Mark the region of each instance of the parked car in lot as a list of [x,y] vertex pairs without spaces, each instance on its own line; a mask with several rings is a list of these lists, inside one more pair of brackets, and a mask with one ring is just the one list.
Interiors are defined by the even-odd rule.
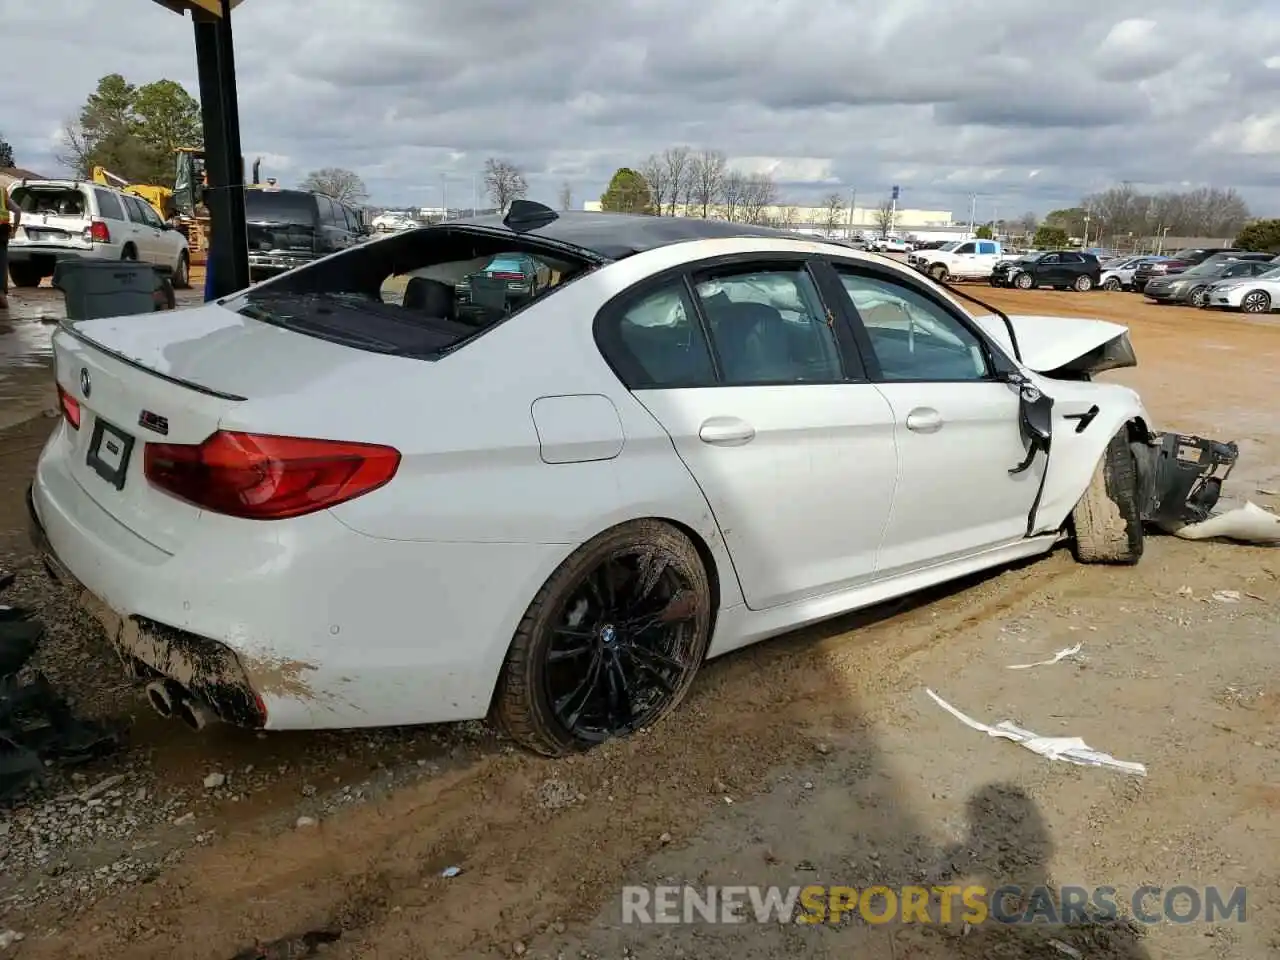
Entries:
[[1134,277],[1139,266],[1144,262],[1160,260],[1165,258],[1150,256],[1138,256],[1118,258],[1102,265],[1099,286],[1104,289],[1114,291],[1130,289],[1133,285]]
[[1154,278],[1179,273],[1212,257],[1228,257],[1244,255],[1245,251],[1235,248],[1185,248],[1174,252],[1171,256],[1139,265],[1132,282],[1132,289],[1137,292],[1143,292],[1148,281]]
[[1272,262],[1269,269],[1250,277],[1236,277],[1220,280],[1209,287],[1204,297],[1203,306],[1213,309],[1222,309],[1257,314],[1280,310],[1280,263]]
[[912,244],[903,239],[894,237],[878,237],[871,242],[871,249],[878,252],[885,252],[908,253],[913,249]]
[[482,301],[483,294],[476,288],[483,282],[491,281],[490,293],[507,309],[516,309],[550,287],[552,282],[552,270],[547,264],[526,253],[510,252],[492,257],[482,269],[465,277],[454,286],[456,314],[460,316],[483,316],[491,307]]
[[110,187],[74,180],[21,180],[10,188],[11,203],[22,212],[22,222],[9,242],[9,274],[16,287],[35,287],[52,274],[59,259],[121,260],[148,263],[169,271],[174,287],[189,287],[190,254],[185,236],[161,219],[150,205],[138,197]]
[[[1050,550],[1067,538],[1080,562],[1137,563],[1151,504],[1179,505],[1168,489],[1139,487],[1167,443],[1130,387],[1091,380],[1093,373],[1136,363],[1126,327],[1091,319],[972,315],[952,292],[899,263],[765,228],[705,220],[556,211],[519,200],[506,215],[418,228],[362,244],[224,299],[168,314],[63,323],[52,336],[61,419],[42,452],[28,497],[33,534],[50,569],[86,596],[157,711],[271,729],[397,725],[495,716],[522,745],[561,755],[648,727],[680,704],[703,660],[847,611]],[[455,284],[488,260],[520,254],[551,267],[554,281],[514,309],[495,304],[469,323],[454,316]]]
[[996,264],[990,279],[991,286],[1010,286],[1022,289],[1033,289],[1046,286],[1062,290],[1072,289],[1081,292],[1089,291],[1098,285],[1101,277],[1101,266],[1092,254],[1066,250],[1058,250],[1034,254],[1015,260],[1004,260]]
[[245,189],[250,278],[256,282],[274,276],[332,253],[360,243],[371,233],[360,210],[355,207],[309,191],[272,188]]
[[984,280],[990,278],[997,263],[1002,260],[1004,251],[1000,242],[993,240],[966,240],[947,242],[934,249],[911,253],[907,263],[938,281],[954,279],[961,280]]
[[1219,281],[1251,278],[1270,271],[1276,266],[1267,260],[1210,259],[1172,276],[1150,279],[1143,292],[1145,297],[1159,303],[1184,303],[1197,307],[1205,306],[1209,288]]

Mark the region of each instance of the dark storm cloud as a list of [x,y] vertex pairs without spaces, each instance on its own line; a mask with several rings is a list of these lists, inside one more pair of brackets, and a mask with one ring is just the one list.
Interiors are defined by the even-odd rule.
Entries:
[[[468,203],[472,178],[488,155],[502,155],[527,167],[534,195],[550,201],[567,178],[579,200],[597,196],[615,167],[675,143],[714,147],[773,171],[787,186],[790,201],[803,202],[836,188],[871,203],[899,182],[913,205],[967,212],[970,192],[1005,210],[1051,207],[1123,178],[1154,187],[1192,182],[1236,186],[1261,210],[1280,206],[1275,159],[1280,150],[1280,119],[1272,94],[1280,87],[1280,23],[1273,0],[1242,0],[1229,8],[1187,0],[1060,5],[1014,0],[981,0],[961,5],[919,0],[555,0],[473,0],[451,5],[405,0],[246,0],[236,14],[243,147],[286,183],[319,166],[342,165],[362,173],[378,200],[437,204],[441,192]],[[84,20],[85,0],[0,0],[7,41],[4,131],[25,166],[54,170],[57,132],[102,74],[119,70],[138,83],[169,76],[195,90],[190,23],[146,0],[105,0],[91,30],[66,28]]]

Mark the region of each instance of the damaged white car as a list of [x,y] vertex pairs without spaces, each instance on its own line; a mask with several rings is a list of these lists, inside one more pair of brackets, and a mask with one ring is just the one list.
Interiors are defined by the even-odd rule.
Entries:
[[[822,619],[1071,543],[1080,561],[1134,563],[1143,551],[1143,520],[1207,516],[1235,446],[1156,433],[1134,390],[1089,380],[1092,373],[1135,363],[1126,328],[1098,321],[967,313],[952,291],[886,259],[743,224],[555,211],[519,200],[507,216],[418,228],[331,256],[218,302],[184,311],[64,323],[53,338],[63,419],[43,450],[29,498],[34,533],[51,571],[75,584],[158,709],[198,727],[216,719],[256,728],[328,728],[454,721],[494,715],[519,742],[550,755],[578,749],[652,724],[680,704],[703,660]],[[550,268],[550,284],[538,289],[483,269],[498,254],[526,255]]]

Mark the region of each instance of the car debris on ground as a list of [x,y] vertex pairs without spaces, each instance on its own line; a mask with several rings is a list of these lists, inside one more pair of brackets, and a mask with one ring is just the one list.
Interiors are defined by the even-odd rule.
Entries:
[[1079,737],[1045,737],[1020,727],[1007,720],[991,726],[972,719],[947,702],[932,690],[926,688],[926,694],[945,710],[966,725],[990,736],[1008,739],[1046,758],[1087,766],[1104,767],[1139,776],[1146,776],[1146,767],[1142,763],[1118,760],[1110,755],[1093,749]]
[[[46,764],[75,764],[99,757],[115,748],[117,736],[102,725],[76,717],[65,699],[58,694],[46,678],[38,672],[24,680],[18,675],[35,653],[45,634],[45,626],[23,607],[0,605],[0,802],[12,798],[43,774]],[[12,584],[15,576],[0,571],[0,594]]]

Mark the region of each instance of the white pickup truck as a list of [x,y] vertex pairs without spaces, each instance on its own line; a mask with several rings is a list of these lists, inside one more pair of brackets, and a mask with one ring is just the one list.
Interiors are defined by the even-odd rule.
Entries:
[[917,251],[908,257],[908,264],[937,280],[988,280],[992,274],[995,266],[1004,256],[1001,244],[996,240],[974,239],[949,242],[936,249]]

